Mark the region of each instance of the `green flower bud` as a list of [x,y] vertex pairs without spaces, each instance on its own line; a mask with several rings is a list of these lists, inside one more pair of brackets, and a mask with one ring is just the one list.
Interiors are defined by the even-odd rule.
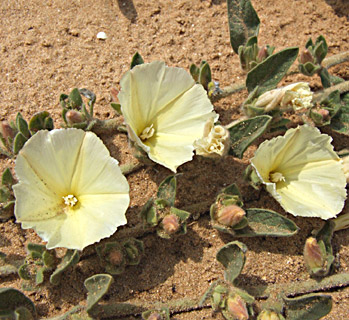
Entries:
[[237,320],[247,320],[250,318],[249,317],[245,301],[238,295],[236,293],[233,297],[229,297],[227,300],[227,311]]
[[216,221],[221,224],[225,226],[232,227],[237,224],[243,219],[246,214],[246,212],[240,207],[236,205],[229,205],[217,211],[216,216]]

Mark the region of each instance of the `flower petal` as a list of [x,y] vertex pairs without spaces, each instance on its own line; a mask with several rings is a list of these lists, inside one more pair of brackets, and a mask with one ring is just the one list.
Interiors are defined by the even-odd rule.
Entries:
[[72,178],[71,187],[71,192],[79,197],[86,194],[98,194],[121,193],[128,194],[129,188],[126,178],[122,174],[116,159],[111,158],[108,150],[100,139],[94,134],[87,131],[81,147],[74,174]]
[[121,80],[120,84],[122,89],[118,96],[122,107],[122,111],[126,122],[133,130],[138,137],[147,125],[151,125],[152,119],[156,118],[157,114],[165,107],[184,92],[194,85],[194,81],[190,75],[183,69],[166,67],[164,62],[154,61],[154,62],[137,66],[125,74]]
[[69,211],[61,215],[49,220],[41,221],[37,222],[36,227],[36,231],[44,240],[48,241],[47,248],[50,249],[57,247],[62,247],[81,250],[87,246],[97,242],[104,238],[111,236],[116,230],[118,226],[126,224],[125,214],[129,201],[128,195],[89,195],[78,198],[82,206],[78,209]]
[[158,133],[158,134],[145,142],[150,148],[149,154],[149,158],[153,161],[158,163],[166,167],[175,172],[178,166],[186,162],[191,160],[193,156],[193,152],[194,148],[191,135],[190,137],[167,134]]
[[[27,163],[26,165],[31,167],[41,181],[46,184],[48,188],[55,191],[56,194],[65,194],[70,187],[70,183],[79,153],[81,145],[85,135],[85,131],[74,129],[70,129],[62,130],[57,129],[50,131],[49,135],[47,131],[39,131],[26,143],[24,148],[20,152],[18,157],[24,158]],[[21,173],[21,165],[16,165],[16,172],[20,181],[27,175]],[[24,161],[21,161],[22,165]]]

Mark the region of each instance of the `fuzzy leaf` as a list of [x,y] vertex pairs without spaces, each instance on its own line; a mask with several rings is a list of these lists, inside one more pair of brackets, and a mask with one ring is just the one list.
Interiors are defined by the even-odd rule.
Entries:
[[13,146],[13,151],[15,154],[19,154],[18,153],[24,145],[27,140],[27,138],[20,132],[18,132],[15,137],[14,139]]
[[111,103],[111,106],[118,115],[122,115],[121,106],[120,104],[115,103]]
[[294,222],[279,214],[273,211],[264,209],[250,208],[252,209],[246,209],[246,217],[248,221],[248,226],[243,229],[235,230],[235,236],[245,237],[264,236],[285,237],[292,236],[298,232],[298,228]]
[[101,298],[106,294],[109,289],[109,288],[113,281],[113,277],[111,275],[105,274],[97,274],[85,280],[84,284],[87,290],[88,290],[87,299],[87,309],[86,307],[87,312],[90,312],[98,303]]
[[70,92],[69,97],[70,106],[75,109],[76,107],[76,109],[82,106],[83,102],[80,92],[78,88],[75,88]]
[[342,106],[338,112],[331,120],[330,126],[332,130],[347,135],[349,135],[349,92],[342,95],[341,94],[341,98]]
[[2,176],[2,185],[5,185],[11,187],[14,183],[14,179],[11,172],[9,168],[6,168],[3,173]]
[[137,52],[136,52],[132,58],[131,65],[130,64],[130,69],[133,69],[135,66],[140,65],[144,63],[144,61],[141,55]]
[[10,196],[10,192],[9,189],[5,186],[0,188],[0,202],[3,203],[8,201],[11,195]]
[[0,288],[0,314],[8,317],[12,317],[17,308],[24,307],[29,310],[33,318],[36,318],[36,311],[33,302],[20,291],[12,288]]
[[234,241],[227,244],[220,249],[217,254],[216,258],[225,268],[225,279],[233,284],[234,280],[238,277],[242,270],[244,266],[245,262],[245,254],[247,251],[246,245],[238,241]]
[[263,115],[259,116],[245,120],[239,122],[230,128],[228,129],[230,134],[231,144],[231,148],[228,153],[241,159],[243,156],[243,154],[248,147],[250,145],[259,137],[265,132],[268,126],[272,119],[272,116]]
[[[53,122],[52,118],[49,117],[49,113],[47,111],[43,111],[35,114],[34,115],[29,122],[29,130],[32,132],[37,132],[37,131],[46,129],[51,130],[53,129]],[[51,123],[52,121],[52,125]]]
[[324,88],[328,88],[331,87],[331,78],[329,73],[326,68],[323,68],[320,73],[320,77],[322,85]]
[[80,256],[78,250],[67,250],[67,251],[61,262],[57,267],[50,277],[50,282],[55,285],[59,284],[62,273],[68,269],[69,267],[74,265],[78,263],[80,258]]
[[190,73],[193,78],[195,82],[198,82],[200,70],[195,64],[192,64],[190,67]]
[[287,319],[292,320],[317,320],[323,317],[328,314],[331,310],[332,306],[332,299],[330,295],[320,294],[309,294],[294,298],[284,298],[286,306]]
[[170,204],[168,205],[173,206],[175,201],[177,183],[176,178],[176,176],[172,175],[174,176],[169,176],[162,181],[159,186],[157,194],[157,198],[165,200]]
[[246,83],[247,88],[248,92],[252,92],[255,87],[259,86],[258,91],[258,95],[262,95],[261,94],[276,87],[276,85],[280,82],[296,59],[299,51],[298,47],[291,47],[293,48],[288,48],[270,56],[254,68],[247,74]]
[[28,123],[25,121],[20,113],[18,113],[16,117],[16,126],[19,132],[20,132],[28,139],[31,135],[28,128]]
[[211,70],[209,65],[206,61],[200,68],[198,81],[206,90],[208,89],[208,85],[211,81],[212,79],[211,74]]
[[238,53],[239,46],[245,45],[247,41],[250,37],[258,35],[259,29],[260,21],[257,14],[252,5],[250,0],[227,0],[228,18],[230,34],[230,41],[233,49],[235,53]]

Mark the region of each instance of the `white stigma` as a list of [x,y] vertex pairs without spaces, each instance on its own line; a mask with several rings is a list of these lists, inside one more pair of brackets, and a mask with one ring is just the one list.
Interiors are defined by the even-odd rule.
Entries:
[[270,181],[274,183],[280,182],[281,181],[285,181],[285,177],[281,174],[283,173],[277,172],[273,172],[275,173],[270,173]]
[[145,128],[142,132],[140,136],[141,140],[146,140],[150,138],[154,135],[155,129],[153,128],[153,124],[151,124],[151,126]]
[[61,197],[65,200],[64,201],[65,205],[72,207],[73,207],[77,204],[78,200],[77,199],[74,195],[70,194],[66,196]]

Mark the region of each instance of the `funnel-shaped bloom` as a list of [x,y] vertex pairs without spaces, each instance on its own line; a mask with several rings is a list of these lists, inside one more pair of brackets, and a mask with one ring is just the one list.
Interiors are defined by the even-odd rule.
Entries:
[[201,85],[195,83],[191,76],[183,69],[165,66],[163,62],[156,61],[149,64],[138,65],[124,75],[120,83],[121,90],[118,96],[120,101],[123,115],[128,128],[129,138],[146,152],[151,160],[168,168],[175,172],[178,166],[193,159],[194,141],[202,137],[206,121],[211,117],[218,118],[213,111],[213,107],[205,91]]
[[309,108],[312,106],[312,102],[313,94],[310,89],[308,83],[304,82],[297,82],[283,87],[268,91],[261,95],[257,100],[254,106],[256,107],[263,108],[265,112],[269,112],[275,109],[287,110],[288,109],[294,109],[294,111],[305,108]]
[[33,228],[46,243],[48,249],[59,247],[81,250],[85,247],[113,234],[119,226],[127,223],[125,213],[129,204],[129,186],[118,165],[118,161],[112,158],[101,140],[93,133],[75,129],[63,129],[49,131],[39,131],[24,146],[17,157],[15,171],[20,182],[13,187],[16,199],[15,208],[16,221],[21,223],[24,229]]
[[251,163],[262,183],[266,184],[266,188],[285,210],[296,216],[313,217],[319,217],[323,219],[327,219],[335,217],[342,210],[346,196],[346,181],[342,166],[342,162],[334,151],[331,142],[331,137],[320,133],[318,129],[305,125],[293,129],[289,129],[284,136],[274,138],[261,144],[255,154],[254,158],[251,159]]

